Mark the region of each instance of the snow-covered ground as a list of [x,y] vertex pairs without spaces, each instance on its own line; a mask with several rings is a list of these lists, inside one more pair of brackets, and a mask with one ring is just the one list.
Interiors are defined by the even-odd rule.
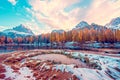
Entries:
[[[19,52],[17,51],[10,53],[9,56],[4,56],[9,54],[0,55],[1,62],[0,65],[0,80],[10,79],[11,80],[41,80],[39,79],[46,80],[54,80],[52,79],[59,80],[69,79],[72,80],[106,80],[120,80],[120,57],[118,54],[120,53],[118,53],[111,55],[99,54],[102,52],[96,53],[95,51],[91,52],[87,51],[83,51],[65,50],[53,50],[35,49],[37,50],[19,51]],[[115,50],[107,50],[108,51],[112,52]],[[78,62],[81,66],[77,65]],[[118,55],[117,57],[112,55]],[[111,53],[106,53],[109,54],[113,54]],[[60,62],[61,63],[56,63],[56,62]],[[106,50],[102,50],[102,51],[106,51]],[[65,60],[67,61],[64,61]],[[72,62],[73,61],[75,62]]]
[[5,75],[6,75],[6,79],[9,78],[12,80],[35,80],[35,77],[33,77],[32,69],[31,71],[29,68],[25,67],[19,68],[21,69],[16,72],[15,73],[13,69],[11,69],[11,67],[4,65],[6,70]]
[[95,63],[96,65],[94,68],[96,69],[81,68],[77,68],[73,67],[76,65],[66,65],[62,64],[60,65],[56,65],[55,64],[54,69],[60,69],[62,71],[66,71],[71,73],[75,75],[81,80],[120,80],[120,58],[114,58],[116,57],[112,58],[114,57],[103,56],[96,54],[84,54],[79,52],[75,52],[69,53],[69,52],[65,52],[65,54],[69,55],[70,54],[72,57],[77,58],[84,62],[85,61],[85,57],[87,57],[89,60],[88,65]]

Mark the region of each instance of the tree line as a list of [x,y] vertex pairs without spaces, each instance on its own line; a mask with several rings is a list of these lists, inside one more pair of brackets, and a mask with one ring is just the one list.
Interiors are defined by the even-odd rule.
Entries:
[[89,41],[90,42],[95,42],[93,41],[104,43],[113,43],[120,42],[120,30],[104,29],[96,30],[92,28],[90,29],[84,28],[86,29],[79,30],[75,30],[67,31],[67,32],[65,31],[61,33],[57,32],[53,32],[45,34],[38,35],[36,36],[32,36],[22,37],[12,38],[4,36],[1,36],[0,39],[0,44],[35,44],[48,43],[52,43],[56,42],[57,43],[61,43],[72,42],[72,41],[76,42],[81,43],[81,44]]

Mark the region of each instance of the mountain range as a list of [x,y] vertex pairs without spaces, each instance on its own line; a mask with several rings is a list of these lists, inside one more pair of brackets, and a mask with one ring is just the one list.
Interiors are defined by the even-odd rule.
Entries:
[[92,28],[96,30],[104,29],[102,28],[106,29],[108,27],[103,26],[93,23],[90,25],[86,22],[85,21],[81,21],[80,23],[75,26],[76,27],[71,30],[77,30],[86,29],[84,28],[90,29]]
[[[120,30],[120,17],[119,17],[112,19],[110,22],[103,26],[93,23],[91,24],[86,23],[88,22],[82,21],[73,28],[72,30],[81,30],[87,28],[87,29],[91,29],[92,28],[96,30],[105,29],[116,29]],[[15,27],[11,29],[7,29],[1,32],[0,31],[0,36],[4,36],[2,35],[13,38],[22,37],[31,36],[36,35],[31,31],[33,30],[28,29],[25,25],[21,24],[20,25]],[[62,30],[53,30],[52,33],[62,33],[65,31],[61,29]]]
[[0,31],[0,36],[4,36],[2,35],[13,38],[22,37],[31,36],[35,34],[31,31],[33,30],[28,29],[25,25],[21,24],[20,25],[15,27],[11,29],[7,29],[1,32]]
[[120,31],[120,17],[118,17],[113,19],[111,21],[105,25],[104,26],[93,23],[90,25],[86,22],[85,21],[81,21],[80,23],[75,26],[76,27],[72,29],[81,29],[88,28],[89,29],[94,28],[95,30],[98,29],[104,29],[102,28],[107,29],[107,28],[112,29],[119,29]]
[[[87,29],[91,29],[92,28],[96,30],[107,29],[116,29],[120,30],[120,17],[119,17],[112,19],[110,22],[105,25],[104,26],[93,23],[91,24],[86,23],[88,22],[82,21],[75,26],[72,30],[81,30],[87,28]],[[56,30],[51,32],[56,32],[60,33],[62,31],[60,30]]]

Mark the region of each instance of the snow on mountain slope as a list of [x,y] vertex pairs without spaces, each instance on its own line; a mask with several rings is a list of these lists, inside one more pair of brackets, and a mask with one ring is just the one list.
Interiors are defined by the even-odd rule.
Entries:
[[63,30],[53,30],[52,33],[63,33],[65,31]]
[[120,17],[118,17],[113,19],[109,22],[111,23],[106,24],[105,26],[112,29],[119,29],[120,31]]
[[76,27],[72,29],[74,30],[78,30],[87,28],[88,29],[92,29],[92,28],[96,30],[105,29],[106,29],[106,27],[93,23],[90,25],[86,22],[85,21],[81,21],[77,26],[74,26]]
[[90,27],[96,30],[105,29],[107,29],[107,27],[100,25],[93,23],[89,26],[92,26]]
[[22,24],[18,26],[13,28],[14,29],[7,29],[2,32],[3,35],[13,38],[20,37],[22,37],[34,35],[34,34],[31,30],[27,28],[23,25]]
[[4,33],[8,35],[10,33],[12,33],[24,35],[31,35],[28,33],[16,31],[12,29],[6,29],[8,30],[4,30],[3,34]]
[[86,56],[89,60],[89,64],[96,64],[94,69],[86,68],[76,68],[74,64],[68,65],[63,64],[59,65],[55,65],[54,68],[55,69],[63,71],[69,72],[73,74],[79,78],[79,80],[120,80],[120,59],[116,57],[107,56],[103,56],[98,54],[92,54],[77,52],[78,51],[74,52],[66,52],[63,54],[70,55],[75,58],[79,59],[84,62],[85,62],[85,60]]
[[81,28],[82,29],[86,27],[89,27],[89,24],[87,22],[83,21],[82,21],[75,27],[77,28]]
[[12,29],[19,32],[21,32],[28,33],[32,35],[33,35],[33,32],[24,25],[22,24],[20,24],[20,25]]
[[93,23],[90,25],[86,22],[85,21],[81,21],[76,27],[75,25],[75,29],[74,27],[73,30],[86,29],[84,28],[91,29],[92,28],[96,30],[103,29],[108,29],[106,28],[115,29],[119,29],[120,31],[120,17],[118,17],[113,19],[109,22],[109,23],[104,26],[103,26]]

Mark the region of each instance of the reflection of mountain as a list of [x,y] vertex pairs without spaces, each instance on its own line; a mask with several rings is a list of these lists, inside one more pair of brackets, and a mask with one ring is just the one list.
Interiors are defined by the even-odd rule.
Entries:
[[22,37],[34,35],[32,31],[24,26],[24,24],[23,26],[22,24],[18,26],[13,28],[14,29],[7,29],[0,33],[0,36],[4,35],[5,36],[13,38],[20,37]]

